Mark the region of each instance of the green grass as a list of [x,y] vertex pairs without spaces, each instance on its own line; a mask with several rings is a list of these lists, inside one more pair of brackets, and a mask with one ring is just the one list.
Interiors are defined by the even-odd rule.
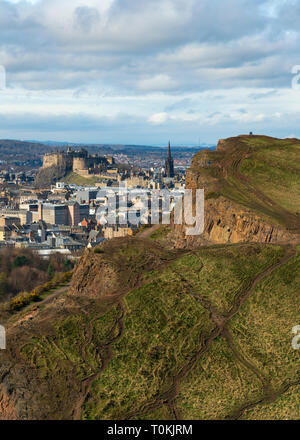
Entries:
[[99,176],[85,177],[81,176],[78,174],[74,172],[71,172],[63,179],[65,183],[70,184],[83,185],[81,186],[88,185],[93,185],[100,181]]
[[[294,229],[300,227],[300,142],[289,140],[283,140],[259,136],[241,136],[236,138],[230,138],[225,141],[226,148],[222,151],[203,153],[198,153],[194,158],[191,166],[191,170],[199,181],[206,191],[206,199],[213,199],[222,196],[270,220],[274,223]],[[201,163],[203,155],[208,155],[211,165],[207,168],[202,168]],[[226,173],[222,173],[222,167],[226,168]],[[242,179],[240,173],[249,180]],[[237,166],[239,159],[241,163]]]
[[292,348],[292,328],[299,323],[300,264],[300,253],[293,259],[266,278],[256,287],[255,291],[230,322],[230,328],[235,341],[242,349],[246,357],[268,378],[274,389],[278,389],[284,381],[288,383],[299,380],[299,353]]
[[[278,162],[274,157],[272,162],[270,159],[266,160],[265,155],[258,156],[254,159],[249,159],[245,160],[241,168],[241,172],[249,177],[254,181],[256,186],[261,190],[269,197],[273,199],[283,207],[293,213],[300,213],[300,170],[299,161],[293,161],[291,163],[283,158]],[[300,155],[300,150],[297,154]]]
[[236,360],[225,340],[218,338],[213,343],[211,348],[197,363],[191,374],[184,379],[181,383],[180,391],[175,403],[182,419],[191,420],[196,419],[225,419],[232,410],[246,401],[250,401],[254,399],[260,398],[263,393],[262,385],[255,375]]
[[235,245],[231,246],[218,246],[205,249],[186,256],[178,260],[174,265],[174,271],[179,277],[178,283],[181,276],[186,280],[186,284],[185,288],[187,292],[191,291],[197,293],[203,299],[209,302],[218,313],[225,313],[229,311],[235,299],[248,288],[252,280],[261,272],[272,264],[278,261],[282,255],[282,249],[278,246],[268,246],[258,245],[254,246],[240,245]]
[[160,241],[166,238],[166,237],[171,231],[170,227],[166,225],[163,225],[151,234],[149,238],[152,240]]
[[268,403],[263,403],[258,405],[252,409],[246,410],[242,418],[249,420],[300,420],[300,385],[292,387],[286,392],[281,396],[274,402]]
[[[202,341],[212,331],[214,324],[209,318],[209,311],[200,302],[205,300],[221,313],[229,310],[235,297],[242,293],[256,275],[276,261],[282,254],[281,248],[274,246],[244,246],[221,246],[209,249],[204,249],[192,255],[186,255],[172,264],[161,274],[155,272],[151,274],[150,282],[127,295],[125,300],[126,312],[124,322],[125,330],[121,339],[113,345],[115,355],[105,370],[93,385],[90,399],[83,410],[83,417],[91,419],[112,419],[132,414],[137,418],[141,417],[139,409],[149,402],[154,401],[157,395],[168,391],[172,384],[172,379],[201,347]],[[227,393],[230,401],[224,408],[224,414],[247,397],[255,396],[259,389],[255,375],[253,389],[249,386],[254,374],[250,372],[244,386],[246,394],[240,393],[238,401]],[[187,412],[187,417],[201,418],[206,412]],[[206,411],[211,411],[215,397],[214,393],[210,393],[211,407]],[[213,374],[213,380],[222,388],[220,379]],[[199,295],[200,301],[191,295],[191,288]],[[189,394],[191,405],[195,407],[194,397]],[[235,391],[237,395],[241,391],[237,382]],[[224,366],[222,364],[219,368],[221,376]],[[216,413],[216,409],[211,414],[211,418]],[[143,416],[150,417],[146,412]]]
[[209,319],[209,313],[190,296],[182,294],[176,280],[168,270],[160,278],[130,293],[125,300],[126,314],[124,322],[125,330],[122,338],[113,345],[115,355],[103,373],[93,385],[92,395],[83,412],[84,417],[95,419],[108,419],[120,417],[125,417],[127,412],[137,410],[143,403],[150,399],[154,399],[157,394],[168,390],[172,383],[172,378],[189,357],[191,352],[195,352],[201,345],[201,341],[212,329],[212,324]]
[[[283,385],[292,384],[299,379],[299,356],[291,347],[292,327],[298,324],[299,256],[294,258],[260,282],[240,309],[230,320],[228,325],[235,351],[223,336],[217,336],[205,352],[205,342],[213,334],[216,324],[212,318],[212,310],[219,316],[228,313],[239,296],[244,294],[256,276],[282,258],[283,252],[281,246],[265,245],[218,245],[176,255],[152,242],[128,239],[102,246],[103,254],[90,253],[89,265],[93,266],[101,261],[116,271],[116,279],[122,292],[122,305],[110,298],[90,296],[86,287],[82,296],[65,295],[61,308],[45,307],[24,332],[20,329],[15,339],[22,363],[22,375],[36,378],[39,384],[33,391],[35,412],[33,416],[47,419],[56,418],[71,418],[72,411],[81,394],[82,383],[95,375],[80,413],[83,419],[169,419],[175,416],[165,401],[173,397],[177,413],[182,419],[222,419],[230,417],[242,406],[262,400],[262,404],[251,407],[242,417],[249,418],[276,418],[276,410],[284,418],[292,418],[297,414],[298,402],[287,408],[298,389],[293,387],[281,395],[280,391]],[[266,379],[278,394],[275,402],[265,401],[266,390],[256,371]],[[174,379],[178,377],[178,394],[174,393]],[[11,338],[10,352],[15,356],[15,349]],[[129,289],[125,294],[124,285]]]

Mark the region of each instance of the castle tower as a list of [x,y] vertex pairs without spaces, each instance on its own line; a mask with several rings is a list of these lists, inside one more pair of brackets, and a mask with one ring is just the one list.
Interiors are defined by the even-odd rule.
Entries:
[[174,162],[172,157],[171,154],[170,142],[169,141],[168,148],[168,155],[165,162],[165,169],[166,177],[173,178],[174,176]]

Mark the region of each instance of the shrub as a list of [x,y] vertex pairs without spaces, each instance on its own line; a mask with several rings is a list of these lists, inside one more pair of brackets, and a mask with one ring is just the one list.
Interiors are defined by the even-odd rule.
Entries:
[[47,270],[47,274],[50,280],[53,277],[54,273],[54,268],[52,263],[50,262]]
[[25,306],[29,304],[30,300],[28,296],[29,295],[25,293],[17,297],[10,301],[10,309],[13,310],[19,310],[23,308]]
[[41,299],[38,293],[34,291],[33,291],[29,294],[29,298],[30,302],[32,301],[37,302],[41,300]]
[[0,296],[4,296],[7,292],[7,277],[5,273],[6,272],[2,272],[1,274],[0,272]]
[[62,274],[56,273],[53,279],[42,285],[35,288],[29,293],[24,293],[13,299],[9,302],[9,307],[11,311],[16,311],[21,309],[32,302],[36,302],[41,300],[40,294],[47,292],[52,289],[59,286],[61,284],[67,282],[71,279],[73,271],[68,271],[70,272],[60,273]]
[[63,268],[68,271],[68,270],[72,270],[74,267],[74,262],[70,261],[72,260],[66,259],[63,264]]
[[29,261],[27,257],[23,255],[20,255],[14,258],[12,265],[13,268],[21,267],[25,266],[29,264]]

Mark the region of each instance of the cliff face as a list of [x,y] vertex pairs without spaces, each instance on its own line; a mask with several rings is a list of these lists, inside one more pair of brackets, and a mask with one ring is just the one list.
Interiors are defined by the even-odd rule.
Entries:
[[43,166],[39,171],[35,179],[35,187],[38,188],[48,188],[57,181],[61,179],[65,176],[65,168],[64,168],[57,166],[53,165],[45,168]]
[[90,298],[99,297],[99,292],[101,292],[101,297],[104,297],[115,294],[120,290],[120,283],[119,278],[121,270],[113,262],[103,258],[101,254],[96,254],[91,251],[87,251],[83,256],[80,264],[77,269],[76,274],[73,278],[69,292],[73,295],[84,295],[90,297]]
[[76,272],[73,276],[69,291],[70,295],[88,298],[92,299],[97,298],[103,300],[107,299],[111,300],[126,293],[131,288],[135,287],[141,283],[144,277],[144,273],[151,269],[154,270],[166,263],[170,259],[172,260],[177,253],[169,252],[166,256],[166,251],[157,246],[155,243],[150,243],[146,240],[135,240],[132,236],[110,240],[102,244],[99,249],[91,250],[86,251],[77,267]]
[[[186,189],[205,189],[205,208],[204,212],[205,220],[204,233],[200,236],[185,237],[185,226],[176,225],[173,230],[176,247],[195,246],[208,243],[229,243],[248,242],[271,243],[291,243],[300,241],[300,218],[298,213],[289,212],[280,201],[284,198],[284,187],[281,194],[277,191],[279,195],[278,200],[272,199],[256,184],[255,180],[251,180],[240,171],[243,161],[256,160],[255,167],[262,166],[260,162],[262,154],[267,154],[272,164],[273,149],[267,150],[259,145],[266,141],[269,149],[276,140],[260,136],[249,137],[245,136],[226,140],[220,140],[216,151],[203,151],[195,155],[190,168],[186,174]],[[266,168],[265,181],[274,183],[267,174],[272,172],[272,168]],[[278,152],[275,150],[278,169],[280,169],[280,162],[278,162]],[[260,146],[255,149],[255,142]],[[263,190],[268,190],[268,184]],[[246,142],[251,142],[251,146]]]
[[173,233],[175,237],[176,247],[197,247],[202,244],[213,243],[223,244],[228,243],[256,242],[259,243],[291,243],[300,238],[283,228],[273,225],[249,210],[242,209],[240,206],[220,196],[217,200],[210,199],[205,201],[205,216],[204,231],[201,236],[185,236],[185,226],[175,225]]

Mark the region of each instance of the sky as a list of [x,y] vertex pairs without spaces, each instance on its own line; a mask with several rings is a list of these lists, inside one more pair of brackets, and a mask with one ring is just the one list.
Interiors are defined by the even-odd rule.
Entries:
[[10,139],[67,141],[71,142],[164,145],[170,140],[173,145],[216,144],[218,139],[251,132],[279,137],[300,137],[300,70],[300,0],[43,0],[0,0],[0,138]]

